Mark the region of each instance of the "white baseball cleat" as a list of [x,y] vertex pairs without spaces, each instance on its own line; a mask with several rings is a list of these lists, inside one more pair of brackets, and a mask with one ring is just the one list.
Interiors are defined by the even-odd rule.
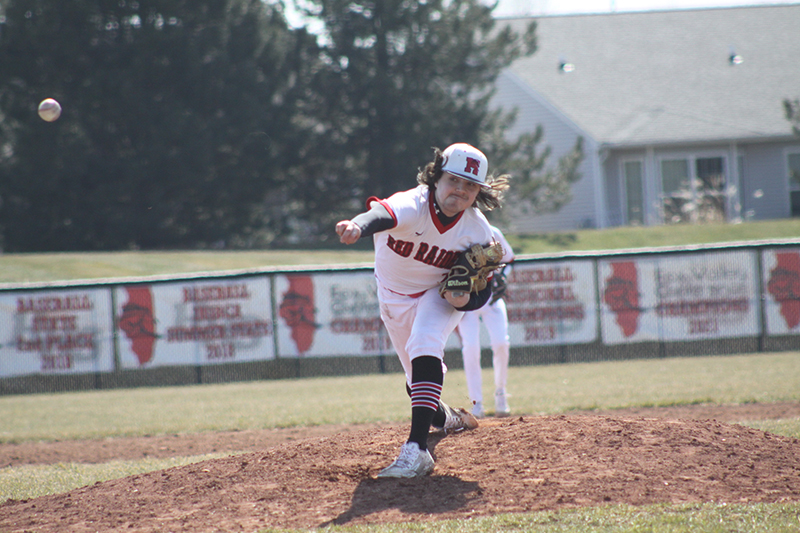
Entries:
[[510,416],[510,410],[507,399],[507,396],[504,390],[500,390],[495,393],[495,416],[500,417]]
[[434,469],[434,461],[428,450],[420,450],[419,445],[415,442],[406,442],[402,447],[398,458],[390,465],[382,470],[377,476],[379,478],[412,478],[427,475]]
[[462,408],[453,408],[442,402],[441,403],[446,415],[445,423],[443,428],[446,433],[459,431],[469,429],[473,429],[477,428],[479,424],[477,418],[471,413]]
[[480,419],[485,417],[485,412],[483,407],[482,402],[477,401],[473,402],[473,406],[471,411],[474,417]]

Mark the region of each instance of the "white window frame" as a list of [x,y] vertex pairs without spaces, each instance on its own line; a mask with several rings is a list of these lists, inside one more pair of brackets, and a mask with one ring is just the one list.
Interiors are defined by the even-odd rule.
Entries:
[[642,208],[641,219],[642,226],[646,226],[648,218],[647,195],[648,190],[647,169],[645,157],[636,157],[632,156],[619,159],[619,175],[621,204],[621,208],[625,225],[631,225],[628,215],[629,207],[628,202],[627,179],[625,168],[627,163],[639,163],[641,167]]
[[800,146],[794,146],[792,147],[788,147],[783,150],[783,160],[786,184],[787,184],[787,195],[789,199],[789,213],[790,217],[795,217],[800,216],[799,212],[796,216],[792,211],[792,194],[796,192],[800,192],[800,182],[794,184],[791,178],[791,168],[789,160],[791,156],[796,156],[800,157]]
[[662,167],[663,162],[669,160],[684,160],[688,161],[689,180],[693,199],[697,198],[697,159],[722,158],[725,180],[725,221],[730,221],[733,214],[733,192],[737,184],[732,183],[733,179],[729,154],[725,149],[716,149],[714,150],[702,150],[658,153],[655,159],[655,176],[654,180],[657,193],[657,203],[658,217],[662,223],[669,223],[664,218],[661,208],[664,197]]

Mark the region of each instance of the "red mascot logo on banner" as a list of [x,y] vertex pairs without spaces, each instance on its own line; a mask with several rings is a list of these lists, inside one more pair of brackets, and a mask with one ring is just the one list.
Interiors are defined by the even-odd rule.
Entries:
[[635,262],[619,262],[611,264],[612,274],[606,280],[606,286],[603,297],[616,317],[616,322],[620,327],[625,337],[631,337],[638,330],[638,319],[641,313],[639,305],[639,299],[638,276]]
[[309,350],[313,343],[315,330],[318,326],[315,322],[314,291],[312,278],[308,276],[288,276],[289,288],[283,294],[279,309],[279,316],[284,319],[287,325],[291,330],[291,336],[295,343],[298,351],[301,355]]
[[767,284],[767,290],[779,304],[781,314],[784,318],[789,329],[794,329],[800,322],[800,252],[781,252],[776,254],[777,264],[770,272],[770,277]]
[[154,326],[155,322],[153,308],[152,296],[149,285],[139,287],[125,287],[129,300],[123,305],[121,314],[118,319],[118,326],[131,342],[131,347],[141,366],[152,360],[154,344],[157,337]]

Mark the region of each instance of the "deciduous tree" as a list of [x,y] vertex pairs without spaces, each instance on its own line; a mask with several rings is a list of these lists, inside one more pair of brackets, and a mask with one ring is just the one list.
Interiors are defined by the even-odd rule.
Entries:
[[320,180],[324,173],[337,175],[331,180],[340,184],[354,203],[334,203],[331,216],[352,215],[347,210],[359,209],[367,195],[384,196],[415,186],[415,171],[432,158],[432,147],[444,148],[455,141],[477,144],[495,119],[490,103],[497,77],[514,59],[535,51],[535,23],[531,24],[522,35],[498,26],[492,16],[492,7],[475,0],[378,0],[363,2],[344,0],[310,0],[308,14],[321,19],[323,30],[320,35],[321,53],[330,74],[315,88],[326,111],[321,130],[334,148],[323,152],[343,154],[334,166],[320,167],[320,174],[306,178]]
[[[0,37],[0,107],[4,126],[0,156],[0,218],[6,251],[200,247],[231,239],[255,239],[258,232],[281,220],[283,211],[271,212],[264,202],[284,185],[286,146],[293,115],[295,39],[278,7],[251,0],[9,0]],[[36,105],[46,96],[60,100],[64,111],[58,122],[46,123],[36,117]]]

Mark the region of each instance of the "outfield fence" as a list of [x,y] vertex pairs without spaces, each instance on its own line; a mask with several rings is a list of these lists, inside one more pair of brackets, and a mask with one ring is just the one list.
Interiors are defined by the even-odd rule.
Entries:
[[[264,269],[196,275],[64,283],[4,284],[0,289],[0,395],[121,387],[156,386],[391,372],[401,371],[380,318],[372,265],[317,269]],[[788,240],[710,246],[519,256],[510,269],[507,296],[512,365],[525,365],[788,350],[800,348],[800,240]],[[458,336],[449,338],[445,360],[450,368],[462,368]],[[488,334],[481,331],[484,365],[491,365]]]

